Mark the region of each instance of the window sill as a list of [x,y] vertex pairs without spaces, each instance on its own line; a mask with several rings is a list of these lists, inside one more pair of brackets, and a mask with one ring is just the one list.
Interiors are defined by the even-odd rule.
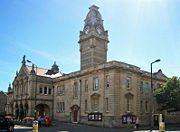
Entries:
[[57,96],[64,96],[66,94],[57,94]]

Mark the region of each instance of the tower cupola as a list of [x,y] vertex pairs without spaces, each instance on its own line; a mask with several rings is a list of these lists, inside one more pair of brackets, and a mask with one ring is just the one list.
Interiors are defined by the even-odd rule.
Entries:
[[56,64],[56,60],[52,66],[51,70],[52,70],[54,74],[58,73],[59,71],[58,65]]
[[101,15],[98,10],[100,8],[94,5],[89,8],[90,10],[86,17],[85,22],[85,26],[87,26],[87,25],[89,26],[96,25],[94,26],[101,25],[103,26],[103,21]]

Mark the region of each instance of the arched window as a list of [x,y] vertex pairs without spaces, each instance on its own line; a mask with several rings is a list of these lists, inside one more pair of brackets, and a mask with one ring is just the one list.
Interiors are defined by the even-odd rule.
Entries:
[[98,78],[94,78],[94,90],[97,90],[99,86],[99,79]]
[[78,83],[76,81],[74,84],[74,98],[78,98]]

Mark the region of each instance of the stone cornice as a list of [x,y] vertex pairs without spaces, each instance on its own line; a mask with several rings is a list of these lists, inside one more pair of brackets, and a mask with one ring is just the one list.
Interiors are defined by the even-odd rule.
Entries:
[[80,43],[87,40],[91,38],[96,38],[97,39],[104,40],[108,43],[109,43],[108,36],[106,35],[98,35],[96,32],[95,34],[81,35],[80,36],[80,40],[77,42]]
[[[90,67],[90,68],[74,72],[70,73],[71,74],[66,74],[60,77],[53,80],[53,82],[59,82],[57,81],[67,80],[71,78],[79,77],[87,74],[91,74],[95,72],[95,71],[109,69],[115,69],[113,68],[118,69],[116,68],[120,69],[119,68],[123,70],[125,70],[136,73],[144,77],[148,77],[150,80],[149,76],[150,78],[150,73],[142,70],[138,67],[133,65],[128,64],[123,62],[113,61],[109,62],[93,67]],[[153,75],[153,79],[164,81],[165,81],[165,80],[161,78],[157,78],[154,76]]]

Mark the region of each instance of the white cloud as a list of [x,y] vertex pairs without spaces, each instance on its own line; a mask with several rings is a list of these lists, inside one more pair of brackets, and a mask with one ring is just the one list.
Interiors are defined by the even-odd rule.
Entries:
[[29,46],[31,44],[26,44],[22,42],[15,40],[14,41],[11,37],[11,39],[9,39],[10,43],[21,48],[22,49],[28,50],[29,51],[33,53],[41,56],[49,60],[53,61],[56,59],[54,57],[46,52],[42,51],[43,50],[33,48]]

